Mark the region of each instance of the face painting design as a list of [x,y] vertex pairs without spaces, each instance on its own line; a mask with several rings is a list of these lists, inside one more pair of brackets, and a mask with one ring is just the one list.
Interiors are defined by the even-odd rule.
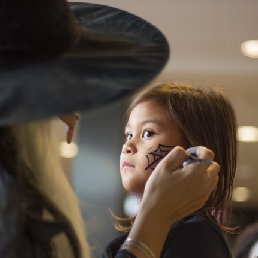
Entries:
[[156,166],[171,150],[177,146],[168,146],[160,144],[159,144],[157,149],[154,151],[149,153],[148,152],[146,156],[148,164],[146,168],[144,169],[146,170],[150,168],[153,170],[154,170]]

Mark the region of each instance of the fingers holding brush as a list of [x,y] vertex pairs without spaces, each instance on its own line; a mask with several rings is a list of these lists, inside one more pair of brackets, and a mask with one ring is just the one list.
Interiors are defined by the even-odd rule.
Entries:
[[197,146],[199,147],[192,147],[186,150],[189,154],[189,155],[188,159],[184,162],[183,163],[183,167],[193,163],[200,163],[208,165],[211,165],[213,161],[214,157],[214,153],[210,150],[202,146]]

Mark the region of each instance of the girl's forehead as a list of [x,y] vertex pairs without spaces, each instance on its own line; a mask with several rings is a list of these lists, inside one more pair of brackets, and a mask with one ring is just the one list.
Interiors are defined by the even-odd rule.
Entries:
[[[140,100],[138,101],[132,100],[131,104],[130,104],[128,109],[126,113],[126,115],[127,121],[128,121],[132,112],[136,110],[134,109],[140,110],[147,107],[149,108],[150,107],[155,108],[162,107],[162,105],[158,103],[155,99],[147,99],[145,100]],[[166,107],[163,104],[164,108]]]
[[165,108],[160,105],[159,105],[152,101],[145,101],[147,102],[142,102],[136,105],[131,111],[129,115],[129,120],[137,118],[138,119],[142,119],[148,117],[157,117],[162,115],[166,113],[164,109]]
[[171,119],[166,108],[162,105],[154,101],[145,101],[136,105],[131,111],[128,118],[127,123],[128,126],[135,123],[139,123],[143,124],[149,122],[153,122],[159,125],[171,124],[175,125],[174,121]]
[[157,111],[155,112],[164,112],[164,110],[166,110],[165,106],[161,104],[154,100],[147,100],[142,102],[141,102],[135,105],[133,109],[132,109],[130,113],[132,113],[135,109],[140,110],[146,110],[144,109],[148,110],[153,109]]

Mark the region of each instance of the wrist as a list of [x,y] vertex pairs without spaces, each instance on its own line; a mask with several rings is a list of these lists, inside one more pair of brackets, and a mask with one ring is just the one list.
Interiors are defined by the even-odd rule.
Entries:
[[164,220],[159,214],[155,214],[155,212],[147,211],[143,208],[142,209],[140,208],[135,220],[132,228],[128,237],[141,242],[147,245],[152,251],[155,255],[156,257],[160,257],[160,254],[164,245],[167,235],[171,225],[168,221]]

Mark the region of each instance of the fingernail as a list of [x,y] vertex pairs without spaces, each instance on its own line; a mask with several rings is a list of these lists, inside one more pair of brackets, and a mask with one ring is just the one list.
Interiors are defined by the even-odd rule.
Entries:
[[191,147],[186,150],[186,151],[190,153],[191,154],[196,154],[196,148],[195,147]]

